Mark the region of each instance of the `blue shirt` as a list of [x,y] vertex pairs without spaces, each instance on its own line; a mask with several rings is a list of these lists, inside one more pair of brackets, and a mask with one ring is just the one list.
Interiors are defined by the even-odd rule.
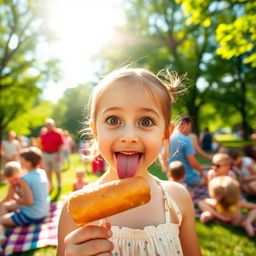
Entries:
[[47,216],[48,215],[50,203],[48,189],[48,179],[45,171],[41,169],[38,169],[30,171],[21,177],[22,178],[26,181],[30,188],[32,193],[33,199],[33,204],[31,205],[26,205],[21,207],[21,211],[28,217],[34,219],[39,219]]
[[187,136],[178,131],[174,131],[171,136],[170,141],[170,152],[171,156],[169,162],[177,161],[181,161],[184,165],[186,173],[186,178],[190,176],[191,173],[192,175],[193,169],[191,166],[188,161],[187,156],[191,155],[195,155],[195,151],[193,147],[192,140]]

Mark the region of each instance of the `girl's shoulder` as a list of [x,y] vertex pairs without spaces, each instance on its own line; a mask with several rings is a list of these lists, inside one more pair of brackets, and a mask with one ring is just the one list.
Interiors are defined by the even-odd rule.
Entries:
[[189,192],[185,186],[177,182],[169,181],[161,181],[161,182],[164,186],[165,187],[167,192],[174,201],[180,210],[181,212],[185,212],[188,207],[192,204],[192,201],[191,196]]

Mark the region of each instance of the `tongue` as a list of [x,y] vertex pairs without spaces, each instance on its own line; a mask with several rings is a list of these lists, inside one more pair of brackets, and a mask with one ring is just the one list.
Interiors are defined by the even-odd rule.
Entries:
[[139,161],[139,154],[128,155],[120,153],[118,153],[117,156],[117,172],[120,179],[136,176],[135,175],[138,165]]

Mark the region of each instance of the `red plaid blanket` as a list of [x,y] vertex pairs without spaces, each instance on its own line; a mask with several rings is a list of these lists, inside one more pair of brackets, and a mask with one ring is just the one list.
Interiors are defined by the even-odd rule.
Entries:
[[15,227],[8,230],[7,234],[7,240],[4,249],[4,254],[5,256],[9,255],[13,255],[14,253],[26,251],[47,246],[57,246],[57,229],[58,221],[62,205],[62,202],[54,202],[51,203],[49,216],[40,224],[32,224],[27,226],[21,227]]

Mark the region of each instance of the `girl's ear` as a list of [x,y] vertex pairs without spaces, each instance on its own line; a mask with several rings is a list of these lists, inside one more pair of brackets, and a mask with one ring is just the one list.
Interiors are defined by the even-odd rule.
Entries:
[[90,122],[90,127],[93,133],[93,136],[96,141],[98,138],[98,136],[95,123],[94,122]]

